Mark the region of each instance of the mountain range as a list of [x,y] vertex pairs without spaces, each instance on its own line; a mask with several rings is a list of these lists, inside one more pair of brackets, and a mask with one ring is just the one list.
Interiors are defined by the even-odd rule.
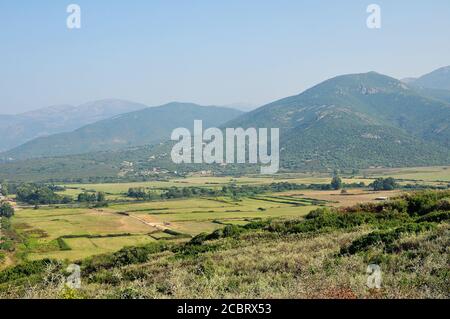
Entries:
[[443,100],[423,95],[413,87],[393,78],[373,72],[362,74],[355,74],[340,76],[326,81],[298,95],[276,101],[244,115],[226,124],[227,127],[279,127],[282,147],[281,157],[284,167],[293,169],[347,167],[430,165],[439,163],[450,162],[449,152],[450,144],[450,104]]
[[142,104],[128,101],[113,99],[108,99],[86,103],[78,106],[66,105],[59,105],[43,108],[37,110],[16,115],[0,115],[0,146],[0,151],[5,151],[20,145],[36,138],[63,132],[69,132],[82,126],[96,122],[120,114],[146,108],[147,106]]
[[415,86],[432,89],[445,90],[450,90],[450,66],[446,66],[433,71],[418,78],[408,78],[403,80],[404,82]]
[[167,140],[175,128],[182,127],[192,129],[194,120],[203,120],[205,127],[217,126],[242,114],[242,111],[226,107],[202,106],[190,103],[179,103],[176,102],[157,107],[147,107],[140,110],[119,115],[84,126],[74,131],[37,138],[7,152],[3,156],[8,158],[21,159],[79,154],[91,152],[123,149],[129,147],[158,143]]
[[[169,157],[170,143],[156,144],[169,139],[171,130],[176,127],[192,127],[194,119],[204,119],[205,126],[280,128],[281,167],[288,170],[328,170],[347,168],[423,166],[450,164],[450,91],[445,88],[450,79],[449,67],[445,67],[417,79],[398,80],[375,72],[343,75],[325,81],[297,95],[278,100],[247,113],[226,108],[206,107],[184,103],[173,103],[155,108],[147,108],[106,119],[80,128],[71,132],[38,138],[5,153],[0,156],[17,159],[85,153],[87,155],[73,155],[43,160],[37,159],[0,165],[0,179],[5,169],[24,175],[27,171],[24,167],[43,172],[55,172],[49,166],[62,168],[53,176],[67,176],[62,173],[63,167],[67,170],[75,158],[79,170],[88,171],[101,162],[106,175],[119,172],[122,161],[135,162],[134,170],[150,170],[156,166],[174,169]],[[154,147],[140,146],[154,143]],[[148,157],[160,159],[151,161]]]

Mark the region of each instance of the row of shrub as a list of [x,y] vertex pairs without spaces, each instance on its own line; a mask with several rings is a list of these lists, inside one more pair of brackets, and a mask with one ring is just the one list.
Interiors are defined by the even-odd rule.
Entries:
[[38,275],[44,272],[47,267],[51,264],[57,265],[61,265],[60,263],[54,260],[48,259],[41,260],[33,261],[28,261],[13,267],[4,270],[0,272],[0,284],[13,281],[24,278],[28,278],[34,275]]
[[387,252],[392,252],[394,243],[396,240],[400,239],[402,235],[409,234],[418,234],[435,228],[437,224],[433,223],[423,222],[425,223],[412,223],[399,227],[392,229],[378,231],[374,231],[355,240],[347,247],[341,248],[341,254],[350,254],[350,255],[366,251],[370,248],[376,246],[383,246],[383,249]]

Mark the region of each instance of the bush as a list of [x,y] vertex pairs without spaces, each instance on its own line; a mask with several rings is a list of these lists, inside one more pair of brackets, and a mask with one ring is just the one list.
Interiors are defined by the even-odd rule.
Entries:
[[72,200],[69,196],[61,196],[55,193],[52,187],[32,184],[22,184],[17,189],[17,200],[33,205],[44,204],[49,204],[70,203]]
[[5,217],[0,217],[1,221],[1,229],[6,230],[10,230],[11,228],[11,223],[9,219]]
[[[305,221],[297,221],[285,223],[284,228],[284,232],[291,233],[304,233],[342,229],[348,229],[368,223],[375,223],[377,220],[375,215],[370,213],[345,213],[334,211],[327,209],[318,209],[308,214]],[[280,224],[279,226],[271,229],[273,231],[280,231]]]
[[230,237],[234,237],[242,233],[243,229],[242,227],[235,225],[227,225],[223,230],[223,237],[225,238]]
[[115,253],[111,254],[105,254],[92,257],[83,261],[82,265],[84,273],[88,274],[104,269],[111,269],[115,267],[119,267],[128,265],[132,264],[145,263],[148,259],[149,255],[163,251],[168,248],[167,244],[163,243],[152,243],[144,246],[134,247],[126,247]]
[[380,178],[376,180],[370,185],[372,186],[374,191],[379,191],[386,190],[388,191],[396,189],[398,186],[395,179],[391,178]]
[[0,204],[0,217],[2,217],[11,218],[14,214],[14,209],[11,205],[10,203],[5,202]]
[[51,264],[55,264],[59,265],[60,264],[56,261],[48,259],[33,261],[26,262],[22,264],[3,270],[0,274],[0,283],[3,283],[7,282],[12,281],[33,275],[39,274],[43,273],[47,266]]
[[341,254],[348,254],[352,255],[357,253],[366,251],[370,248],[376,246],[383,245],[386,252],[392,250],[393,245],[395,241],[399,239],[402,235],[412,233],[420,233],[435,228],[435,224],[431,223],[423,222],[425,223],[411,223],[397,228],[384,231],[375,231],[359,238],[355,240],[351,243],[349,247],[341,249]]
[[12,240],[8,239],[7,239],[0,243],[0,250],[6,251],[13,252],[15,248],[14,246],[14,242]]
[[186,258],[195,257],[199,255],[204,253],[216,251],[219,247],[219,245],[215,244],[207,244],[195,245],[189,242],[187,244],[179,246],[175,246],[172,252],[176,253],[177,258]]
[[331,182],[330,185],[332,189],[337,190],[342,189],[343,185],[342,179],[338,176],[337,175],[333,177]]
[[417,219],[417,222],[436,222],[438,223],[444,221],[450,220],[450,211],[436,211],[438,212],[433,212],[423,216]]

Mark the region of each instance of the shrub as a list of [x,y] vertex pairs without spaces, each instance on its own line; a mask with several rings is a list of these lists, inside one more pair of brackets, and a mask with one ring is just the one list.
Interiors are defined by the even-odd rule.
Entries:
[[161,252],[167,249],[168,247],[166,243],[157,243],[151,243],[143,246],[135,247],[126,247],[115,253],[111,254],[105,254],[92,257],[84,260],[82,264],[84,273],[87,274],[100,270],[105,269],[111,269],[115,267],[126,266],[126,265],[142,263],[147,262],[149,255],[156,253]]
[[0,217],[1,221],[1,229],[6,230],[10,230],[11,228],[11,224],[10,220],[6,217]]
[[438,223],[444,221],[450,220],[450,211],[436,211],[438,212],[433,212],[423,216],[417,219],[417,222],[436,222]]
[[12,252],[15,248],[14,247],[14,243],[13,241],[9,239],[5,239],[1,244],[0,242],[0,250]]
[[223,230],[223,237],[225,238],[230,237],[234,237],[242,233],[243,229],[242,227],[235,225],[227,225]]
[[[291,233],[304,233],[342,229],[347,229],[369,223],[373,223],[376,222],[376,215],[369,213],[343,213],[335,211],[331,211],[328,209],[318,209],[307,215],[305,221],[299,221],[286,224],[286,232]],[[271,230],[280,231],[279,227]]]
[[342,179],[339,176],[335,175],[332,179],[330,185],[332,189],[337,190],[342,189],[343,185]]
[[203,244],[204,241],[206,241],[208,236],[210,236],[206,233],[201,233],[190,240],[190,243],[193,245],[199,245]]
[[217,251],[219,247],[219,245],[215,244],[208,244],[194,245],[190,243],[187,243],[187,244],[179,246],[175,246],[172,251],[173,252],[175,253],[178,258],[195,257],[201,254],[209,252]]
[[376,180],[371,184],[371,185],[375,191],[379,191],[386,190],[388,191],[393,190],[398,187],[398,184],[397,184],[395,179],[391,178],[380,178]]
[[352,255],[361,252],[367,251],[369,248],[380,245],[384,245],[384,249],[388,251],[392,250],[393,245],[395,241],[399,239],[402,235],[410,233],[418,233],[432,229],[435,227],[434,223],[412,223],[393,229],[382,231],[375,231],[359,238],[355,240],[351,243],[349,247],[341,249],[341,254],[348,254]]
[[426,191],[422,192],[418,192],[410,195],[406,195],[405,198],[408,202],[408,213],[412,216],[420,216],[425,215],[433,211],[438,210],[446,210],[450,205],[445,198],[449,196],[450,192],[446,191]]
[[11,205],[10,203],[5,202],[0,204],[0,217],[2,217],[11,218],[14,214],[14,209]]
[[42,260],[25,262],[25,263],[3,270],[0,274],[0,283],[4,283],[7,282],[12,281],[33,275],[40,274],[44,272],[48,265],[53,264],[59,265],[60,264],[56,261],[48,259],[44,259]]

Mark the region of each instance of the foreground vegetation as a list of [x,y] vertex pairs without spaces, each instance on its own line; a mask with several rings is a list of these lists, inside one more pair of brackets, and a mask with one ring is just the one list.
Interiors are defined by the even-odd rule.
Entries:
[[[48,259],[28,262],[6,270],[0,273],[0,298],[36,298],[236,298],[240,297],[263,298],[450,298],[449,267],[450,227],[450,191],[426,191],[403,195],[387,202],[363,204],[347,208],[320,208],[311,212],[304,218],[279,219],[275,218],[256,221],[243,225],[228,225],[212,232],[199,234],[187,242],[158,241],[139,246],[125,248],[115,253],[105,254],[78,261],[82,271],[82,288],[77,290],[64,287],[66,262]],[[382,269],[383,283],[381,289],[369,289],[366,285],[367,278],[366,269],[370,263],[378,264]]]

